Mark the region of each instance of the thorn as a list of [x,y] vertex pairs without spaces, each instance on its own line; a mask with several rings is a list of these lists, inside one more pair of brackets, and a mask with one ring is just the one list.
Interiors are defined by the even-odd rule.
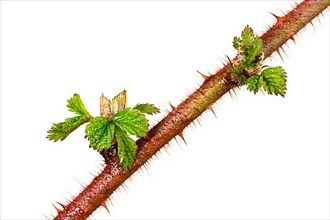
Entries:
[[114,203],[112,198],[111,195],[108,199],[109,202],[111,206],[114,206]]
[[217,117],[214,111],[212,104],[208,106],[208,108],[211,112],[212,110],[212,112],[216,118],[217,118]]
[[77,178],[74,178],[81,187],[84,188],[88,185],[86,184]]
[[287,14],[289,12],[283,12],[283,10],[280,10],[283,16]]
[[228,62],[229,65],[230,63],[230,66],[233,66],[231,61],[229,57],[229,56],[226,55],[225,57],[227,58]]
[[173,111],[177,110],[176,109],[176,107],[175,107],[170,103],[169,103],[172,110]]
[[200,119],[198,117],[197,119],[196,117],[195,122],[196,120],[200,127],[201,125],[202,127]]
[[234,99],[233,95],[231,90],[229,90],[229,94],[232,100],[233,99]]
[[267,58],[272,62],[273,56],[274,55],[272,55]]
[[152,142],[153,141],[153,137],[151,137],[147,136],[147,140],[148,142]]
[[229,90],[232,91],[234,95],[232,96],[233,100],[235,96],[236,98],[237,96],[236,92],[234,87],[233,89]]
[[290,38],[295,44],[294,33],[294,32],[290,32],[288,35],[289,40]]
[[204,79],[204,80],[208,79],[208,76],[207,76],[199,71],[197,69],[197,73],[199,73]]
[[315,32],[315,27],[312,19],[310,22],[310,23],[312,26]]
[[184,137],[182,132],[178,133],[178,134],[184,142],[186,144],[187,146],[187,144]]
[[[148,173],[150,169],[150,161],[149,160],[143,164],[143,166],[147,171]],[[110,202],[113,206],[113,204],[110,199]]]
[[282,61],[284,61],[280,52],[280,49],[277,49],[276,51],[280,57]]
[[[226,66],[226,63],[222,58],[221,61],[222,66]],[[219,68],[218,67],[218,69],[219,69]]]
[[47,216],[43,213],[41,213],[45,219],[53,219],[55,217],[53,216],[49,217]]
[[101,201],[101,205],[108,211],[109,214],[110,212],[108,208],[106,203],[107,201],[107,199],[103,199],[105,200]]
[[52,203],[53,206],[56,210],[57,214],[58,214],[62,211],[58,208],[53,204]]
[[180,146],[179,141],[178,143],[177,137],[174,137],[175,143],[176,141],[177,146]]
[[237,97],[236,89],[241,89],[239,88],[234,88],[233,91],[236,97]]
[[[149,165],[145,163],[144,165],[143,163],[143,167],[148,174],[150,174],[150,172]],[[142,169],[141,168],[141,170],[142,170]],[[109,211],[108,210],[108,212],[109,212]]]
[[275,23],[275,27],[276,27],[282,24],[284,20],[284,17],[281,17],[276,15],[272,13],[269,14],[271,14],[276,18],[277,22]]
[[[123,182],[125,183],[122,183],[121,187],[127,194],[128,192],[128,188],[127,183]],[[133,176],[128,177],[130,178]],[[158,152],[157,151],[157,153],[158,153]]]
[[283,48],[284,45],[287,45],[285,44],[280,47],[286,56],[287,58],[288,56],[286,52]]
[[157,158],[158,160],[159,156],[159,153],[158,152],[154,154],[154,158]]
[[165,150],[167,154],[171,156],[172,156],[169,151],[166,145],[164,148],[163,146],[164,152]]
[[66,207],[66,206],[59,202],[56,203],[59,204],[64,210]]
[[317,16],[317,21],[318,19],[319,24],[321,24],[320,16]]

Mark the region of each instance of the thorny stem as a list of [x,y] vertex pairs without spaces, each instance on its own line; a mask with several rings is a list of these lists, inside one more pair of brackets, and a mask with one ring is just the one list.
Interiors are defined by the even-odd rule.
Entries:
[[[231,73],[229,70],[229,63],[213,75],[207,78],[201,86],[162,120],[148,132],[148,137],[140,139],[136,142],[139,147],[135,162],[130,172],[124,173],[122,168],[118,164],[120,159],[109,152],[102,152],[106,165],[104,169],[72,202],[65,206],[63,204],[63,211],[58,210],[58,215],[54,218],[57,220],[76,220],[85,219],[95,210],[101,205],[105,206],[105,202],[114,191],[149,159],[173,138],[177,135],[180,135],[184,129],[186,127],[221,97],[236,86],[236,83],[232,81]],[[277,17],[277,23],[261,36],[263,42],[263,46],[262,50],[266,58],[270,56],[274,51],[278,51],[281,47],[288,39],[292,39],[293,36],[313,19],[330,5],[330,0],[306,0],[283,17]]]

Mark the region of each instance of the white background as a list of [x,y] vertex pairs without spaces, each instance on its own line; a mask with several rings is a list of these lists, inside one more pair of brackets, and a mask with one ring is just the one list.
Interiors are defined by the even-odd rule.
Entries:
[[[60,1],[12,2],[1,2],[1,219],[40,219],[56,214],[50,203],[65,202],[82,189],[81,184],[87,184],[101,170],[103,162],[98,153],[89,148],[84,136],[84,127],[77,130],[63,142],[52,143],[45,138],[47,131],[54,122],[59,122],[73,115],[66,110],[66,100],[76,92],[80,94],[88,110],[94,115],[98,115],[99,97],[103,91],[109,98],[127,88],[129,105],[144,102],[154,103],[162,109],[162,114],[150,118],[151,125],[162,118],[169,107],[170,100],[175,106],[203,82],[196,70],[213,73],[221,66],[226,54],[233,58],[235,52],[231,45],[232,38],[240,33],[246,24],[251,25],[259,35],[276,21],[269,12],[280,14],[291,8],[293,3],[288,1],[278,2],[266,1],[150,2]],[[200,117],[201,125],[191,126],[184,131],[187,146],[180,140],[171,142],[160,154],[149,163],[148,170],[143,169],[114,194],[109,204],[110,216],[104,208],[97,209],[91,219],[193,218],[232,219],[329,219],[329,11],[319,21],[314,20],[314,28],[310,25],[296,36],[296,46],[291,41],[284,48],[283,61],[276,55],[266,61],[268,65],[282,65],[288,73],[288,91],[285,99],[261,94],[254,95],[243,88],[232,97],[225,95],[215,106],[217,120],[211,112],[207,112]]]

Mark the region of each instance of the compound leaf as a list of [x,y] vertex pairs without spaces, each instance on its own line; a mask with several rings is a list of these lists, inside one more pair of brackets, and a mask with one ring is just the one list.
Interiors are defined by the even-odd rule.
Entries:
[[241,64],[240,64],[243,68],[249,72],[251,72],[255,70],[263,59],[263,54],[261,51],[262,46],[262,42],[260,38],[256,35],[251,27],[247,25],[242,32],[241,37],[242,38],[236,37],[234,37],[233,44],[234,48],[238,50],[239,54],[239,58],[241,62]]

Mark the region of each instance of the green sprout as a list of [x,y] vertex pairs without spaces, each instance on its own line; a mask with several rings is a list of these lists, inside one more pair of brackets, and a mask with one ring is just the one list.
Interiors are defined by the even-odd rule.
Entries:
[[[126,89],[110,100],[102,94],[100,98],[100,116],[92,117],[85,107],[79,95],[75,93],[72,98],[67,101],[67,108],[77,116],[68,118],[63,122],[53,124],[51,128],[48,132],[47,138],[54,141],[63,140],[73,131],[83,124],[88,122],[85,131],[87,139],[88,138],[90,147],[99,152],[110,149],[116,143],[118,156],[120,159],[120,164],[126,172],[130,170],[134,163],[136,152],[138,147],[131,136],[139,138],[147,136],[149,123],[144,114],[150,114],[159,113],[159,109],[152,104],[138,104],[131,108],[126,106],[127,104]],[[282,67],[269,67],[263,66],[264,56],[262,50],[262,41],[248,25],[242,32],[241,37],[235,37],[233,41],[233,46],[238,52],[238,54],[231,64],[230,68],[233,74],[233,81],[241,86],[246,85],[248,90],[256,93],[262,89],[269,94],[272,94],[284,96],[286,92],[286,73]]]
[[247,85],[247,89],[255,93],[255,94],[262,89],[269,94],[280,95],[284,97],[286,92],[286,78],[287,78],[285,70],[281,67],[269,67],[263,66],[264,56],[262,50],[262,42],[260,38],[254,32],[250,26],[246,26],[242,32],[241,37],[234,37],[233,43],[233,47],[238,51],[238,54],[231,64],[231,70],[233,73],[233,78],[240,86]]
[[47,138],[54,141],[63,140],[72,132],[81,125],[88,122],[85,131],[87,139],[88,138],[90,147],[100,152],[109,149],[112,145],[117,144],[118,151],[118,155],[120,159],[120,164],[126,172],[130,170],[134,162],[137,149],[137,146],[131,135],[138,137],[146,137],[148,131],[149,123],[144,114],[150,114],[159,113],[159,109],[152,104],[136,104],[133,108],[127,107],[126,94],[126,89],[110,100],[102,94],[100,98],[100,116],[92,117],[86,109],[78,94],[74,94],[72,98],[67,101],[67,108],[78,116],[66,119],[64,122],[53,124],[51,128],[48,132]]

